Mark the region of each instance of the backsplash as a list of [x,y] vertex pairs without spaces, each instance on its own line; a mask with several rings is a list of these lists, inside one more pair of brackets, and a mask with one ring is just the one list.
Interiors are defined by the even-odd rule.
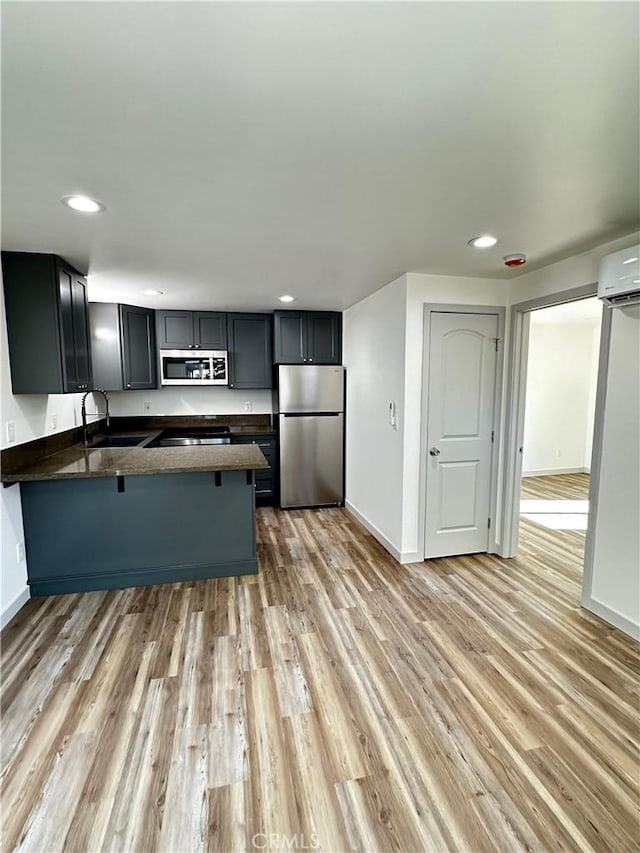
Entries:
[[[244,414],[270,414],[272,410],[272,392],[268,390],[249,390],[241,391],[231,390],[225,387],[204,387],[172,386],[158,390],[115,392],[109,393],[111,413],[115,416],[142,415],[171,415]],[[245,407],[250,402],[251,408]]]

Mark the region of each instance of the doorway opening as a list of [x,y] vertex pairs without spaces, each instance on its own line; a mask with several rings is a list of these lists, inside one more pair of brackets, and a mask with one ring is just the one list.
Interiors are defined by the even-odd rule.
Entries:
[[545,553],[549,559],[564,558],[563,566],[568,573],[581,575],[584,563],[585,536],[588,526],[590,477],[603,303],[594,297],[532,310],[529,314],[525,383],[518,541],[519,553]]

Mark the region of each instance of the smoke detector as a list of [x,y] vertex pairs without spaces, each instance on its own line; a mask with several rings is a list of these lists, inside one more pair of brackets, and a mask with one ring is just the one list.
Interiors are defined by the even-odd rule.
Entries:
[[510,268],[515,267],[521,266],[526,263],[526,256],[521,253],[516,253],[503,256],[503,261],[505,265]]

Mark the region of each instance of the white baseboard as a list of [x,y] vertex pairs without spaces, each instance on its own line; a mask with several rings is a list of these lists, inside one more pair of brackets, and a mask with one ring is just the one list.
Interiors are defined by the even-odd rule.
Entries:
[[416,552],[401,552],[387,539],[377,527],[364,516],[347,500],[345,503],[345,507],[356,519],[362,526],[366,528],[395,559],[401,564],[413,562],[421,562],[423,558]]
[[640,640],[640,626],[624,616],[588,595],[583,597],[582,602],[582,607],[594,614],[623,632],[634,639]]
[[0,630],[5,627],[30,598],[30,592],[29,587],[26,586],[3,611],[0,615]]
[[401,557],[399,561],[402,564],[422,562],[424,561],[424,557],[417,552],[402,552]]
[[530,477],[544,476],[565,474],[582,473],[590,474],[590,470],[584,467],[577,467],[573,468],[565,468],[543,469],[527,471],[523,471],[522,476],[523,478]]

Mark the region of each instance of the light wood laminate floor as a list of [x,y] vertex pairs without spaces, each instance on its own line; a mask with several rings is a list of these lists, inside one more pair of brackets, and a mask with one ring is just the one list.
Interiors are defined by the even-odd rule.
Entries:
[[640,660],[636,643],[580,609],[576,545],[564,532],[541,536],[531,524],[520,557],[509,562],[485,555],[400,566],[343,510],[259,511],[260,574],[241,578],[31,600],[2,634],[2,807],[3,850],[232,851],[279,850],[376,851],[638,850],[638,680]]
[[521,494],[522,498],[535,498],[553,500],[587,500],[589,496],[590,475],[583,473],[576,473],[572,474],[559,474],[522,478]]
[[[579,601],[581,596],[579,587],[582,583],[586,531],[579,529],[557,530],[527,519],[521,516],[520,521],[518,550],[520,557],[534,561],[552,556],[556,562],[557,568],[575,583],[575,600]],[[521,498],[554,501],[588,501],[590,476],[582,473],[527,477],[522,479]]]

